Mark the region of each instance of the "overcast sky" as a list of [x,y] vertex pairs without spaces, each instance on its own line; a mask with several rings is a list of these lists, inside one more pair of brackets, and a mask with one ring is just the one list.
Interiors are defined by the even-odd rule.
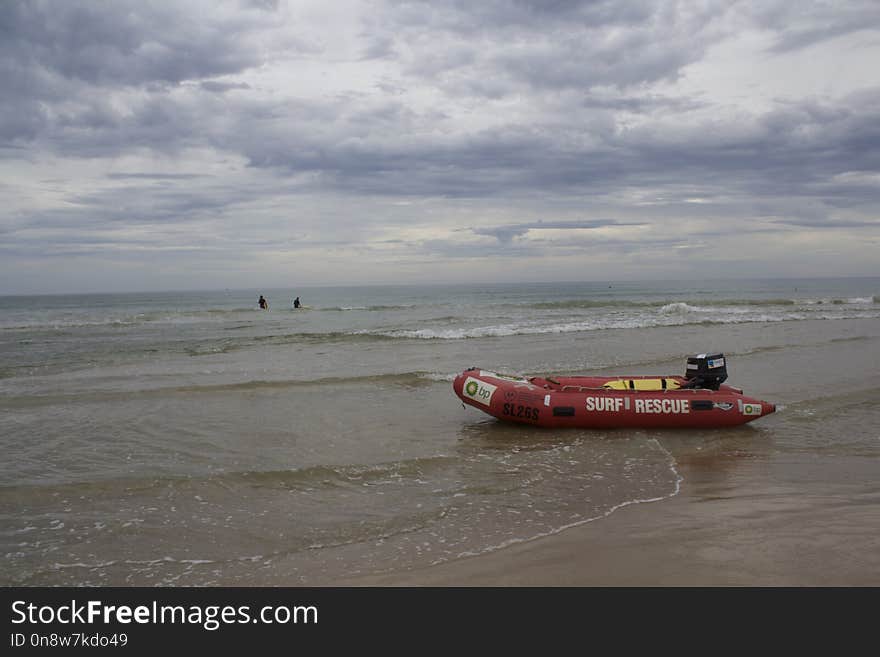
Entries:
[[271,287],[330,284],[650,279],[651,278],[880,275],[880,2],[537,0],[240,0],[235,2],[2,0],[0,18],[0,293]]

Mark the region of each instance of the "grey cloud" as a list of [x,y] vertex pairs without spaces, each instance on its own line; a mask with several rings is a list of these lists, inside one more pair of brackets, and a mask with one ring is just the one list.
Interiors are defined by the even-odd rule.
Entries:
[[808,185],[827,180],[836,174],[856,170],[876,170],[880,164],[877,148],[880,142],[880,97],[861,94],[838,102],[821,104],[809,101],[753,117],[751,121],[718,121],[679,128],[675,134],[665,130],[662,124],[633,130],[622,138],[627,150],[636,154],[647,170],[659,172],[667,171],[680,177],[686,171],[707,182],[747,183],[752,191],[803,193]]
[[242,6],[247,7],[251,7],[266,11],[277,11],[279,7],[279,0],[242,0]]
[[160,173],[139,172],[127,173],[118,172],[106,175],[110,179],[116,180],[135,179],[158,180],[188,180],[205,177],[205,174],[196,174],[186,173],[182,174]]
[[653,3],[648,0],[621,2],[617,0],[487,0],[475,3],[468,0],[391,0],[387,3],[393,10],[394,19],[399,27],[426,27],[469,35],[484,33],[487,29],[528,28],[543,24],[550,26],[564,26],[576,22],[588,24],[596,27],[636,23],[648,20],[654,12]]
[[693,41],[685,45],[676,41],[659,41],[656,34],[645,31],[631,36],[625,42],[614,44],[593,44],[587,34],[574,34],[569,39],[550,43],[524,44],[517,48],[498,52],[493,59],[493,67],[517,80],[539,89],[566,88],[588,89],[598,85],[613,85],[623,87],[675,76],[683,66],[697,59],[702,53],[702,49],[696,48]]
[[874,96],[864,95],[824,105],[809,101],[745,120],[679,121],[672,127],[650,122],[636,129],[620,131],[598,119],[584,125],[582,115],[574,115],[570,122],[544,125],[510,126],[468,134],[433,135],[428,138],[407,134],[407,124],[418,125],[419,119],[401,108],[342,120],[340,108],[328,107],[324,115],[337,117],[335,134],[310,131],[307,120],[296,133],[255,130],[234,144],[255,166],[321,174],[314,182],[352,193],[399,195],[424,194],[489,197],[509,194],[546,193],[563,190],[585,193],[605,189],[612,185],[676,185],[687,183],[696,188],[716,188],[739,193],[809,195],[823,193],[817,186],[836,175],[853,170],[876,171],[880,165],[880,104]]
[[686,112],[701,109],[707,107],[707,102],[690,98],[671,97],[654,94],[635,95],[631,94],[618,94],[613,96],[585,93],[579,101],[580,106],[586,109],[597,109],[613,111],[623,111],[642,114],[654,112],[660,110],[680,112]]
[[199,86],[206,91],[217,93],[224,93],[231,90],[244,90],[251,89],[250,85],[243,83],[229,83],[211,80],[199,82]]
[[[0,4],[0,75],[5,82],[0,88],[0,140],[8,144],[23,143],[46,136],[64,150],[86,149],[81,154],[91,156],[132,144],[131,132],[146,125],[161,129],[144,130],[145,143],[163,149],[199,123],[195,117],[185,121],[169,114],[182,112],[181,99],[169,97],[169,92],[185,81],[194,81],[203,92],[216,94],[234,89],[249,90],[246,84],[212,79],[219,76],[240,73],[263,63],[265,35],[275,24],[268,13],[251,11],[237,12],[213,4],[142,3],[131,0],[103,3],[81,1],[51,2],[9,0]],[[298,50],[306,48],[292,35],[276,45]],[[77,130],[89,130],[79,140]]]
[[365,60],[376,59],[395,58],[397,55],[394,45],[394,40],[391,35],[366,33],[361,36],[368,41],[368,44],[361,53],[361,58]]
[[214,5],[186,13],[179,12],[175,4],[158,4],[121,0],[110,3],[98,3],[72,0],[65,2],[32,2],[25,0],[11,0],[0,4],[0,22],[4,35],[0,54],[27,68],[43,68],[65,79],[75,79],[94,84],[119,84],[138,85],[150,82],[177,83],[184,80],[238,72],[260,63],[258,51],[241,42],[251,25],[242,17],[228,17]]
[[611,220],[590,220],[586,221],[541,221],[471,229],[474,234],[496,237],[500,243],[509,244],[516,237],[522,236],[533,230],[549,229],[570,230],[576,230],[593,229],[611,226],[622,226],[645,225],[640,222],[619,222]]
[[865,221],[830,218],[824,219],[794,218],[784,218],[773,221],[775,223],[802,227],[835,229],[846,228],[869,228],[880,229],[880,220],[869,220]]
[[766,3],[758,3],[751,7],[756,23],[779,31],[771,50],[778,53],[789,52],[804,48],[851,33],[866,30],[877,30],[880,25],[880,5],[872,0],[863,0],[843,3],[805,2],[792,3],[783,1]]
[[408,244],[410,253],[454,259],[485,258],[500,258],[509,259],[555,255],[572,255],[587,254],[593,252],[605,254],[612,252],[622,254],[641,253],[656,249],[668,249],[687,246],[696,250],[704,247],[691,244],[686,236],[655,238],[649,242],[641,239],[610,238],[594,239],[576,239],[559,242],[534,241],[508,243],[498,242],[493,245],[478,244],[449,239],[434,239]]
[[[664,3],[603,1],[597,2],[526,2],[515,0],[498,0],[491,2],[406,3],[390,16],[399,37],[414,53],[408,70],[418,77],[436,79],[439,85],[494,97],[517,92],[523,84],[536,89],[586,89],[598,85],[628,86],[677,76],[682,67],[700,58],[707,48],[720,37],[718,19],[728,10],[725,3],[673,6]],[[428,29],[444,34],[442,56],[426,45],[420,37]]]
[[[183,148],[207,145],[244,155],[254,167],[315,174],[311,184],[350,193],[490,196],[528,190],[595,190],[612,182],[630,184],[661,183],[684,179],[713,183],[722,178],[756,187],[780,185],[789,177],[799,186],[806,177],[816,180],[853,167],[874,168],[879,154],[877,101],[834,105],[807,104],[712,127],[679,125],[670,133],[661,122],[646,121],[640,129],[620,130],[615,122],[615,111],[639,112],[648,116],[670,110],[684,112],[701,106],[691,99],[666,99],[627,93],[586,94],[557,97],[557,105],[528,125],[510,125],[474,133],[461,130],[425,131],[438,117],[422,114],[387,96],[381,104],[356,96],[280,103],[243,96],[199,92],[246,88],[244,84],[204,79],[184,97],[158,93],[130,99],[121,111],[118,99],[83,93],[46,116],[37,103],[32,111],[25,105],[0,122],[0,133],[25,138],[47,133],[58,153],[96,158],[142,148],[171,153]],[[383,39],[399,21],[405,25],[457,27],[459,19],[475,17],[487,30],[492,17],[537,38],[517,50],[496,37],[498,49],[485,63],[506,76],[532,80],[532,84],[563,87],[590,84],[603,78],[601,56],[583,71],[571,51],[586,46],[605,50],[609,76],[620,81],[650,78],[673,71],[700,48],[682,59],[651,51],[654,32],[670,25],[680,31],[723,11],[710,5],[692,16],[650,3],[558,3],[498,2],[478,4],[452,2],[439,5],[439,19],[413,16],[407,7],[399,7]],[[588,27],[615,25],[623,33],[618,42],[584,46],[579,39],[579,22],[567,36],[565,30],[576,16]],[[471,46],[425,65],[434,75],[448,67],[464,69],[476,50]],[[114,16],[122,20],[121,34],[133,29],[116,9],[95,27],[96,35],[119,45],[107,23]],[[139,39],[165,25],[155,16],[171,18],[173,11],[154,9]],[[659,41],[663,48],[692,47],[695,40],[675,39],[675,33]],[[58,20],[72,21],[78,9],[90,17],[96,9],[71,4]],[[149,82],[180,80],[182,76],[161,74],[161,66]],[[24,2],[8,6],[26,15],[40,12]],[[474,73],[467,78],[474,84],[499,77]],[[184,18],[177,34],[187,34],[192,20]],[[554,25],[553,40],[540,33],[544,25]],[[642,44],[646,58],[646,70],[638,61]],[[256,55],[244,54],[241,62],[256,61]],[[210,28],[204,44],[213,44]],[[215,75],[209,66],[200,74]]]
[[[437,213],[446,228],[496,239],[421,243],[426,252],[462,249],[499,256],[553,249],[629,248],[658,241],[609,242],[597,231],[581,235],[574,231],[630,222],[671,225],[677,219],[712,221],[744,231],[849,228],[870,232],[880,208],[876,174],[880,169],[880,87],[864,72],[864,91],[844,97],[776,99],[725,107],[708,95],[675,96],[679,88],[652,84],[677,77],[689,63],[701,61],[712,45],[745,29],[775,40],[772,52],[789,52],[880,24],[875,3],[690,3],[511,0],[371,3],[358,42],[327,59],[295,34],[300,25],[278,20],[297,16],[295,9],[257,0],[238,4],[35,2],[0,2],[0,157],[6,166],[39,171],[28,189],[3,191],[20,208],[3,239],[23,239],[21,228],[142,233],[178,225],[184,235],[194,221],[221,215],[253,217],[242,209],[259,205],[274,233],[288,231],[292,220],[334,227],[343,243],[359,230],[368,235],[373,222],[402,223],[403,210],[392,217],[362,208],[390,207],[389,199],[431,198],[446,208],[492,207],[496,212],[484,223],[472,214]],[[34,181],[67,176],[71,163],[88,160],[98,174],[74,191],[70,180],[41,186]],[[514,239],[540,227],[572,231],[567,244]],[[28,198],[61,198],[68,203],[48,210],[26,209]],[[302,216],[287,210],[304,198]],[[527,220],[540,215],[560,218],[546,223]],[[112,158],[128,158],[112,174]],[[314,83],[325,72],[340,79]],[[204,175],[195,163],[210,158]],[[186,167],[174,161],[186,151]],[[322,243],[316,229],[309,244]],[[241,161],[250,167],[239,179]]]
[[18,219],[18,230],[45,229],[56,229],[64,232],[63,240],[67,241],[80,230],[90,231],[108,229],[116,230],[127,227],[140,227],[181,225],[215,215],[238,203],[246,201],[253,197],[240,190],[228,190],[213,186],[202,188],[163,186],[165,182],[175,178],[164,178],[149,186],[125,185],[88,193],[73,193],[66,196],[64,208],[31,211]]

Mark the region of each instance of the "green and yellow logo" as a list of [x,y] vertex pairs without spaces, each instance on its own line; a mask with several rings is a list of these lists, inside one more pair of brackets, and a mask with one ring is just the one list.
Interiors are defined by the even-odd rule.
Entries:
[[464,393],[467,397],[487,406],[490,405],[493,394],[497,390],[497,386],[493,385],[481,380],[473,378],[468,378],[465,382],[463,389]]

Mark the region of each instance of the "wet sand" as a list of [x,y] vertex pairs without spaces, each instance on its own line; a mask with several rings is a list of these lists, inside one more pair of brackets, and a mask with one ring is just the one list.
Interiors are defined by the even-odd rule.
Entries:
[[880,586],[880,539],[876,533],[878,493],[861,493],[847,499],[817,492],[813,486],[809,493],[763,481],[765,467],[759,464],[738,465],[735,490],[716,476],[712,469],[681,462],[679,471],[684,478],[679,494],[666,500],[623,507],[607,517],[559,533],[485,554],[421,569],[353,579],[339,584],[358,586],[664,586]]
[[471,557],[459,558],[432,566],[348,579],[345,584],[367,586],[632,586],[644,587],[722,586],[826,586],[849,587],[880,586],[880,423],[877,325],[874,321],[853,325],[860,333],[849,335],[847,325],[832,325],[834,340],[798,339],[793,346],[736,359],[738,382],[750,382],[747,391],[780,404],[780,411],[743,428],[713,432],[655,432],[649,436],[668,453],[680,480],[677,492],[659,500],[621,507],[609,515],[548,536]]

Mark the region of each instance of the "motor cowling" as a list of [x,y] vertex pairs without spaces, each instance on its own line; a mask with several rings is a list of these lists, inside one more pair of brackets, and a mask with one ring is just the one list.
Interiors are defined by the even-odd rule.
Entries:
[[725,356],[721,353],[708,354],[704,353],[688,357],[686,366],[685,377],[688,381],[681,387],[690,388],[700,388],[718,390],[720,386],[728,377]]

